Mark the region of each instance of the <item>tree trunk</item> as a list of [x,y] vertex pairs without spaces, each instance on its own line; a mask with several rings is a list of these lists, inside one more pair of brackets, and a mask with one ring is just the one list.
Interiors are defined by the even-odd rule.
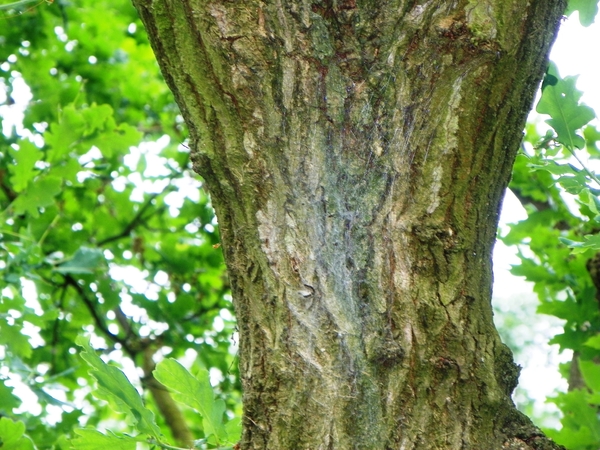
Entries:
[[259,1],[135,0],[167,82],[174,92],[189,129],[195,169],[203,176],[219,220],[240,332],[240,368],[244,391],[242,449],[445,449],[556,448],[516,410],[510,398],[519,372],[493,325],[491,303],[491,257],[501,202],[522,133],[565,4],[559,0],[362,1],[358,0],[265,0]]

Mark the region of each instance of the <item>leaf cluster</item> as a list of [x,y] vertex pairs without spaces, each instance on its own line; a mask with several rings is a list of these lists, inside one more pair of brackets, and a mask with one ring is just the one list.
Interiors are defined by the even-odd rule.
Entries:
[[[97,382],[96,396],[109,402],[115,410],[129,416],[139,434],[134,436],[109,432],[105,434],[89,428],[75,430],[78,436],[72,443],[75,449],[98,450],[113,446],[125,450],[135,450],[138,442],[148,442],[161,448],[176,449],[173,446],[166,444],[160,428],[156,423],[154,413],[144,405],[143,399],[121,370],[104,362],[93,350],[85,338],[81,337],[76,341],[84,350],[82,356],[91,367],[90,372]],[[225,450],[232,447],[222,447],[221,444],[232,444],[240,435],[240,420],[231,420],[224,424],[224,417],[226,406],[224,400],[216,398],[209,380],[209,372],[205,369],[200,369],[195,377],[174,359],[165,359],[158,364],[154,374],[157,380],[165,387],[175,393],[175,398],[180,402],[194,409],[202,418],[205,438],[194,442],[194,448],[202,448],[208,443],[211,447]]]
[[551,401],[557,405],[563,414],[561,430],[547,430],[548,435],[571,450],[595,450],[600,444],[600,421],[597,413],[600,402],[600,344],[600,293],[600,273],[595,262],[600,254],[600,182],[593,166],[600,155],[597,147],[600,135],[597,129],[587,124],[596,117],[592,109],[580,103],[581,93],[575,87],[576,77],[561,78],[555,66],[551,65],[542,86],[542,95],[537,107],[537,112],[551,116],[546,122],[551,128],[542,136],[534,124],[527,126],[522,152],[517,158],[510,187],[527,211],[528,218],[512,226],[509,233],[502,237],[505,244],[517,246],[520,263],[512,268],[512,273],[532,282],[540,301],[538,312],[558,317],[564,322],[564,330],[549,342],[560,346],[560,351],[569,350],[575,354],[572,362],[563,367],[563,375],[569,380],[570,392],[557,394]]

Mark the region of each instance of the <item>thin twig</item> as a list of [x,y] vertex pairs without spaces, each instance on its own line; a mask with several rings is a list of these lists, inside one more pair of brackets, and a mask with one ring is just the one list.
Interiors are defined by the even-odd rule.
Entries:
[[588,176],[600,186],[600,181],[596,176],[596,175],[591,172],[576,154],[574,150],[567,146],[565,146],[565,147],[577,161],[582,167],[585,172],[586,172]]
[[0,10],[5,10],[12,9],[32,3],[42,3],[38,0],[22,0],[4,5],[0,5]]
[[[131,221],[121,232],[117,234],[104,239],[98,242],[96,246],[100,247],[105,245],[116,240],[129,236],[130,234],[139,224],[144,222],[143,217],[144,213],[152,206],[152,201],[161,194],[165,192],[152,194],[145,203],[140,209]],[[168,186],[167,190],[172,190],[172,186]]]
[[128,344],[127,340],[121,338],[109,330],[104,320],[98,313],[93,302],[89,298],[86,293],[74,277],[66,273],[65,278],[66,284],[72,287],[76,290],[92,316],[97,327],[108,337],[113,341],[122,345],[133,360],[136,354],[134,353]]

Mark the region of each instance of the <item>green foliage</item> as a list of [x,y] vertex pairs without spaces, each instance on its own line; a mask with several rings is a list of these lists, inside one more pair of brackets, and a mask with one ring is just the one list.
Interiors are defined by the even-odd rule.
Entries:
[[595,278],[600,274],[588,260],[600,252],[600,202],[598,198],[600,183],[585,158],[595,159],[600,156],[597,146],[600,134],[595,128],[588,126],[582,130],[594,116],[590,108],[579,103],[582,94],[575,87],[575,77],[561,79],[555,67],[551,66],[547,75],[537,111],[552,116],[546,122],[554,129],[541,136],[534,125],[528,125],[522,153],[517,157],[511,187],[529,214],[527,219],[511,226],[510,232],[502,238],[506,244],[518,246],[521,263],[512,269],[512,273],[531,281],[540,300],[538,312],[558,317],[564,321],[564,331],[552,339],[551,343],[559,345],[561,351],[572,350],[576,356],[564,372],[573,389],[550,399],[562,412],[562,429],[546,431],[557,442],[572,450],[591,450],[600,447],[600,422],[598,411],[600,404],[600,366],[596,363],[600,358],[600,313],[596,287],[590,276],[590,270]]
[[563,426],[561,430],[546,430],[546,433],[557,442],[571,450],[585,450],[598,448],[598,442],[600,442],[600,421],[598,418],[598,407],[600,404],[592,402],[593,398],[589,393],[581,389],[559,394],[550,400],[558,406],[564,415],[562,422]]
[[5,417],[0,417],[0,447],[4,450],[29,450],[34,448],[32,441],[24,434],[25,430],[25,424],[22,422],[14,422]]
[[[79,436],[72,441],[72,445],[75,450],[87,450],[114,447],[127,450],[136,448],[137,442],[149,442],[154,445],[165,448],[174,448],[165,443],[160,427],[156,423],[154,414],[144,404],[143,399],[121,370],[114,366],[106,364],[91,348],[86,338],[80,336],[76,343],[84,349],[81,355],[91,368],[89,372],[97,383],[96,397],[107,401],[113,409],[128,416],[139,433],[135,438],[125,434],[119,435],[109,431],[106,435],[91,429],[78,429],[74,432]],[[197,377],[192,376],[181,364],[172,359],[166,359],[159,363],[154,373],[155,378],[171,391],[175,393],[174,397],[181,403],[194,409],[202,418],[205,438],[196,442],[198,448],[203,442],[207,442],[220,449],[222,443],[234,444],[240,437],[239,421],[235,420],[224,423],[226,405],[222,399],[216,399],[210,383],[208,370],[200,369]]]
[[[128,0],[55,0],[51,3],[26,0],[0,4],[0,104],[4,116],[0,147],[0,443],[1,449],[133,449],[143,445],[172,449],[177,439],[146,383],[152,374],[153,356],[161,360],[153,374],[184,407],[181,411],[199,449],[233,445],[240,433],[240,386],[237,373],[231,300],[212,207],[190,167],[181,116],[158,70],[140,21]],[[576,449],[598,448],[598,369],[593,361],[600,355],[600,320],[594,289],[584,264],[600,247],[597,236],[600,208],[596,175],[575,159],[582,148],[597,159],[600,131],[585,125],[594,115],[580,101],[574,78],[563,78],[551,67],[538,110],[552,115],[548,122],[555,131],[540,137],[533,126],[527,126],[527,150],[517,158],[512,187],[529,211],[529,219],[513,226],[505,241],[521,247],[521,263],[513,272],[532,281],[541,300],[539,311],[565,320],[565,330],[553,342],[580,355],[580,370],[588,389],[561,394],[553,400],[564,411],[563,430],[552,432],[556,440]],[[598,9],[596,0],[570,0],[569,13],[578,9],[581,22],[590,24]],[[25,85],[31,90],[31,98],[22,99]],[[208,378],[221,378],[214,388]]]
[[182,365],[171,359],[166,359],[157,368],[155,372],[155,376],[157,380],[176,393],[175,399],[192,407],[202,415],[203,419],[204,430],[207,435],[215,435],[217,438],[226,439],[226,434],[222,422],[223,415],[225,411],[225,403],[221,400],[215,401],[213,392],[210,385],[208,372],[204,370],[199,371],[198,378],[192,376]]
[[167,359],[159,363],[154,373],[156,379],[172,391],[176,400],[192,408],[202,416],[204,430],[208,438],[213,437],[217,446],[222,442],[235,443],[241,432],[239,420],[231,421],[226,424],[222,423],[225,410],[225,403],[220,399],[215,399],[214,393],[210,384],[208,371],[200,368],[196,376],[191,375],[180,363],[173,359]]
[[546,81],[542,88],[542,95],[536,109],[539,114],[548,114],[551,118],[545,121],[556,131],[556,140],[570,150],[584,148],[585,142],[581,136],[577,135],[577,131],[592,120],[596,115],[590,107],[579,103],[582,93],[575,88],[577,77],[567,77],[563,79],[559,77],[556,66],[551,63],[546,75]]
[[130,415],[135,422],[135,426],[141,432],[153,436],[160,436],[161,432],[154,419],[154,413],[145,407],[142,399],[136,389],[131,384],[121,370],[113,366],[105,364],[94,352],[84,338],[80,336],[76,339],[76,343],[85,349],[81,354],[82,358],[92,367],[90,373],[96,381],[98,386],[95,396],[101,399],[108,401],[115,410]]
[[81,450],[101,450],[109,448],[119,450],[135,450],[138,440],[127,435],[118,435],[109,431],[106,435],[92,429],[78,429],[74,432],[79,436],[72,441],[73,448]]
[[[0,133],[0,406],[2,430],[9,430],[17,448],[59,449],[82,448],[135,448],[150,437],[162,446],[178,441],[147,384],[153,358],[169,357],[184,360],[194,373],[210,371],[211,379],[220,380],[213,390],[201,376],[199,383],[213,395],[208,418],[185,406],[181,412],[192,436],[209,447],[224,444],[239,434],[235,420],[223,421],[240,414],[240,388],[237,372],[231,299],[213,210],[200,182],[191,169],[182,118],[162,78],[136,12],[128,1],[55,1],[51,4],[34,2],[5,5],[0,10],[0,99],[4,133]],[[9,431],[1,431],[2,449],[8,448]],[[91,344],[77,339],[83,334],[89,335]],[[82,353],[74,343],[78,342],[86,348]],[[92,395],[90,387],[96,384],[99,389]],[[103,352],[108,366],[96,353]]]
[[569,15],[576,11],[580,12],[579,13],[580,24],[587,27],[593,23],[598,12],[598,0],[569,0],[567,10],[565,14]]

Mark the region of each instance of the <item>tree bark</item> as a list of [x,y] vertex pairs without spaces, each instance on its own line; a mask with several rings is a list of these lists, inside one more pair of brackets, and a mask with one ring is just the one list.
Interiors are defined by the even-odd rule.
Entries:
[[565,5],[558,0],[363,1],[359,0],[267,1],[134,0],[146,27],[166,81],[174,93],[189,128],[195,170],[204,178],[219,220],[240,332],[240,368],[244,391],[242,449],[440,449],[558,448],[515,409],[510,397],[520,372],[493,326],[491,302],[491,258],[500,206],[525,122]]

